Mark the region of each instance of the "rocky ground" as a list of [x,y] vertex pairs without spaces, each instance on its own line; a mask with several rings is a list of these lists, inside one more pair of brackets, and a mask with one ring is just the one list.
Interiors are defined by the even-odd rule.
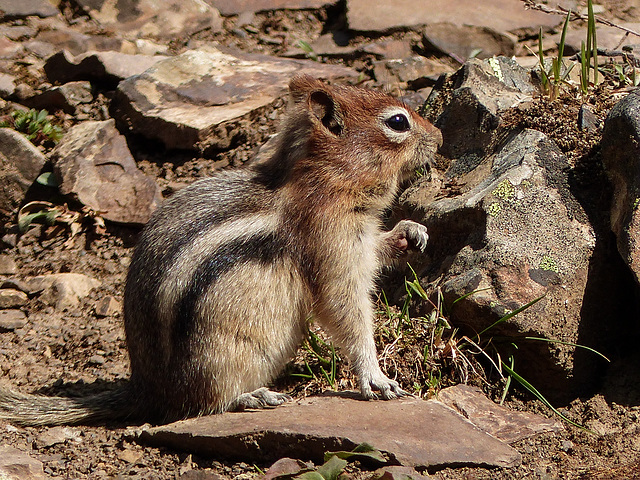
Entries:
[[[205,8],[197,2],[183,2],[179,8],[142,1],[126,6],[91,1],[19,2],[0,0],[0,113],[10,126],[16,126],[15,110],[48,109],[50,126],[59,127],[62,137],[33,134],[34,149],[6,131],[0,138],[4,197],[0,209],[4,225],[0,261],[0,367],[3,383],[21,391],[61,395],[84,395],[110,388],[127,379],[128,363],[121,314],[122,296],[127,267],[141,226],[160,199],[220,168],[241,167],[276,130],[285,106],[286,83],[293,73],[304,70],[320,77],[386,89],[419,108],[429,97],[434,110],[448,91],[437,83],[442,73],[451,74],[470,56],[515,55],[522,66],[533,66],[536,60],[525,47],[537,48],[537,30],[542,25],[547,56],[553,57],[563,17],[524,8],[522,1],[494,1],[479,10],[471,5],[456,13],[434,5],[426,18],[419,18],[415,2],[397,2],[395,12],[362,1],[326,2],[278,2],[277,9],[266,0],[258,13],[247,13],[241,2],[213,2]],[[618,296],[607,292],[602,303],[578,305],[576,310],[594,308],[596,322],[612,326],[604,346],[612,362],[580,373],[594,378],[587,393],[557,404],[563,414],[591,431],[566,424],[562,430],[540,434],[510,443],[522,456],[522,464],[509,468],[458,467],[419,468],[423,475],[443,479],[592,479],[640,478],[640,396],[636,283],[622,260],[609,252],[600,256],[610,263]],[[136,428],[120,425],[42,428],[26,428],[0,424],[0,479],[4,460],[18,458],[19,472],[7,478],[257,478],[273,461],[237,462],[149,445],[139,441]],[[605,119],[613,106],[631,90],[630,60],[620,56],[607,56],[627,70],[612,70],[601,86],[582,97],[575,86],[563,86],[557,101],[536,90],[524,104],[514,110],[495,104],[503,125],[534,129],[551,137],[568,160],[568,171],[591,198],[579,198],[602,249],[615,248],[616,241],[606,225],[611,188],[597,189],[606,181],[598,151]],[[386,366],[411,391],[427,399],[441,388],[469,377],[449,355],[417,363],[432,330],[407,330],[402,338],[389,334],[389,322],[398,316],[380,314],[378,338]],[[143,72],[160,60],[180,55],[190,75],[194,60],[225,57],[243,76],[234,77],[214,99],[202,92],[216,90],[208,81],[221,73],[202,67],[199,87],[170,90],[179,83],[170,71]],[[302,353],[277,384],[298,399],[328,387],[312,357]],[[465,157],[462,146],[446,140],[445,148],[433,174],[435,189],[426,196],[437,201],[471,193],[474,179],[455,180],[443,173],[455,159]],[[609,0],[596,7],[600,18],[639,32],[640,3]],[[640,41],[612,25],[598,26],[599,44],[610,53]],[[506,402],[510,408],[553,417],[553,412],[526,392],[512,388]],[[472,374],[467,380],[483,387],[489,396],[498,400],[505,382]],[[567,38],[567,55],[578,52],[586,25],[575,20]],[[356,461],[346,468],[348,478],[371,478],[371,467]],[[335,388],[348,389],[356,386],[345,365],[340,363]],[[256,79],[241,68],[252,61],[261,64],[261,88],[247,87]],[[158,87],[157,104],[150,107],[140,100],[145,84]],[[177,98],[189,100],[178,123],[166,119]],[[196,120],[211,114],[223,127],[201,126]],[[304,380],[289,374],[306,373],[305,360],[310,363],[316,379]],[[30,167],[17,173],[7,166],[17,158]],[[58,211],[53,225],[42,225],[44,212]],[[84,171],[78,159],[91,158],[98,167]],[[583,12],[586,2],[563,2],[565,7]],[[436,273],[426,270],[422,278],[435,284]],[[401,206],[413,205],[415,197],[405,196]],[[425,306],[413,306],[416,316],[425,314]],[[572,310],[568,306],[564,318],[569,329]],[[558,376],[574,367],[565,361]],[[435,246],[429,259],[438,258],[437,234]],[[443,132],[456,127],[442,121]],[[573,283],[589,283],[578,274]],[[438,24],[426,31],[419,24]],[[516,93],[495,93],[500,99]],[[472,361],[480,371],[483,359]],[[558,346],[558,359],[567,354]],[[390,342],[396,349],[382,351]],[[539,267],[537,276],[550,272]],[[581,123],[586,114],[590,128]]]

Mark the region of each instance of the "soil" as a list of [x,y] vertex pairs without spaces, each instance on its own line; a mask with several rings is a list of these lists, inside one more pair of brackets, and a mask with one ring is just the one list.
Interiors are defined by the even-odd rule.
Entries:
[[[121,305],[126,273],[139,228],[107,224],[105,233],[97,232],[89,226],[69,243],[70,233],[36,226],[12,242],[12,236],[7,237],[2,251],[17,261],[17,278],[60,272],[83,273],[103,283],[75,307],[60,312],[36,295],[22,308],[29,320],[23,328],[0,332],[0,371],[3,384],[24,392],[52,395],[84,395],[109,389],[128,378],[128,360],[120,310],[106,317],[96,314],[96,304],[109,296]],[[451,468],[429,473],[440,479],[640,479],[640,356],[621,339],[621,350],[601,380],[601,389],[590,397],[579,398],[559,409],[566,416],[591,432],[567,424],[564,431],[523,440],[513,445],[524,456],[522,465],[513,469]],[[134,428],[121,425],[62,427],[20,427],[0,423],[0,444],[18,447],[43,463],[47,475],[64,478],[147,478],[152,479],[199,478],[252,478],[270,465],[233,464],[214,458],[203,458],[180,452],[148,447],[135,442]],[[338,27],[344,22],[342,11],[333,7],[326,10],[294,12],[283,11],[258,14],[252,24],[256,27],[240,38],[234,31],[235,18],[226,19],[224,33],[212,34],[205,31],[192,38],[175,40],[170,46],[173,54],[213,40],[252,52],[281,53],[298,38],[315,38],[331,26]],[[244,143],[228,151],[214,153],[205,158],[182,152],[164,152],[138,138],[129,138],[131,149],[141,169],[156,178],[166,197],[180,187],[223,167],[242,165],[275,129],[282,105],[260,125],[249,126]],[[600,128],[589,132],[566,127],[575,124],[582,101],[574,91],[553,102],[543,97],[524,111],[515,112],[506,119],[516,125],[540,129],[556,139],[579,173],[586,176],[598,169],[597,155],[592,153],[599,140]],[[435,360],[431,369],[412,375],[414,352],[407,341],[391,360],[404,388],[429,396],[439,388],[460,379],[461,373],[446,359]],[[289,374],[304,371],[304,352],[275,384],[296,396],[308,395],[328,386],[320,380],[303,381]],[[610,92],[620,92],[620,86],[613,83],[593,92],[592,110],[601,122],[616,99]],[[546,405],[513,388],[506,402],[510,407],[552,416]],[[82,118],[100,118],[113,93],[104,89]],[[18,61],[14,67],[24,83],[36,89],[44,80]],[[29,199],[44,199],[60,205],[66,201],[44,187],[31,190]],[[341,362],[336,388],[353,388],[356,382]],[[368,73],[371,59],[365,57],[336,60]],[[57,112],[55,122],[66,128],[81,119]],[[367,470],[357,464],[349,469],[349,478],[368,478]],[[489,387],[476,376],[469,380],[483,385],[489,395],[497,395],[502,384],[496,383]],[[80,30],[86,20],[76,11],[67,10],[66,14]],[[0,101],[0,114],[7,114],[14,106]],[[432,381],[438,367],[445,373],[436,383]],[[377,338],[383,343],[389,340],[382,327]],[[15,233],[15,221],[6,230]],[[312,362],[311,369],[317,372],[320,366]],[[361,42],[364,38],[352,38],[351,43]],[[388,321],[381,315],[381,327]]]

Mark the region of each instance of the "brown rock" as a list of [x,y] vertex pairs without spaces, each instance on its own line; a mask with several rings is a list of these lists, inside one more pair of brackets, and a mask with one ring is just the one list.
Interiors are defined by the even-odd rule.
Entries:
[[92,87],[89,81],[78,81],[76,82],[70,82],[60,86],[53,87],[39,94],[27,99],[24,103],[30,107],[38,109],[46,109],[49,111],[60,110],[73,115],[79,105],[89,103],[93,100]]
[[195,0],[184,0],[177,2],[170,0],[131,0],[127,2],[97,2],[93,0],[76,0],[79,5],[87,11],[89,15],[103,26],[109,28],[130,39],[150,37],[170,40],[182,36],[206,29],[213,31],[219,31],[222,27],[222,20],[219,11],[206,2]]
[[52,161],[55,174],[59,181],[61,193],[74,196],[78,201],[94,210],[108,220],[121,223],[145,224],[161,200],[160,190],[153,179],[145,175],[139,170],[128,148],[125,138],[116,130],[114,119],[104,121],[90,121],[79,124],[71,128],[52,152]]
[[0,254],[0,275],[13,275],[17,273],[18,269],[17,265],[13,257],[9,255],[5,254]]
[[532,29],[537,31],[540,26],[553,27],[562,22],[561,18],[525,8],[520,0],[494,0],[490,2],[478,2],[474,0],[458,0],[454,2],[447,0],[432,0],[428,2],[411,0],[398,0],[391,2],[371,2],[367,0],[347,0],[347,19],[350,29],[360,31],[384,31],[396,28],[437,23],[451,23],[457,25],[468,25],[485,26],[501,32],[511,32],[523,29]]
[[59,310],[76,306],[82,298],[88,295],[91,290],[98,287],[102,282],[82,274],[72,273],[58,273],[27,278],[26,283],[34,290],[43,292],[40,298],[46,303],[54,306]]
[[43,480],[46,478],[43,470],[43,466],[41,462],[31,457],[26,453],[13,447],[3,444],[0,448],[0,478],[8,480]]
[[16,84],[16,77],[5,73],[0,73],[0,98],[7,98],[13,94],[15,90]]
[[426,51],[433,51],[451,56],[462,63],[472,56],[476,58],[488,58],[500,55],[512,57],[515,53],[517,37],[509,34],[501,33],[493,29],[482,26],[458,25],[447,23],[430,23],[423,31],[423,46]]
[[272,480],[278,477],[286,475],[294,475],[298,473],[302,470],[310,467],[311,466],[299,460],[290,458],[281,458],[272,465],[269,468],[265,474],[260,480]]
[[408,88],[415,89],[423,88],[428,85],[433,85],[441,73],[453,73],[453,68],[449,65],[437,59],[431,59],[419,56],[413,56],[408,58],[377,61],[373,62],[375,78],[377,82],[388,87],[392,86],[404,91]]
[[44,68],[50,82],[66,83],[75,80],[97,80],[115,83],[134,75],[140,74],[158,62],[169,57],[159,56],[128,54],[117,52],[100,52],[94,51],[75,56],[67,51],[63,50],[48,58]]
[[122,124],[130,127],[132,131],[164,143],[167,148],[190,149],[228,148],[240,133],[240,121],[256,117],[259,112],[286,94],[289,80],[295,73],[303,71],[310,75],[322,78],[357,78],[357,72],[341,66],[320,64],[314,61],[278,58],[257,54],[233,54],[211,47],[206,49],[190,51],[158,63],[142,74],[128,79],[120,83],[112,104],[114,115]]
[[0,289],[0,309],[6,309],[18,307],[25,305],[28,299],[27,295],[23,292],[18,290],[10,289]]
[[486,397],[479,388],[460,384],[443,390],[438,393],[438,399],[458,412],[485,432],[505,442],[510,444],[531,436],[544,432],[557,432],[563,429],[562,424],[555,420],[546,418],[532,413],[514,411],[495,403]]
[[20,310],[14,309],[9,309],[7,310],[0,310],[0,332],[13,331],[17,329],[22,328],[26,324],[27,320],[26,314]]
[[22,19],[32,16],[44,17],[55,16],[60,12],[48,0],[0,0],[0,20],[5,21],[9,20]]
[[486,434],[440,402],[405,399],[394,401],[362,401],[336,393],[324,396],[312,397],[274,409],[221,414],[178,422],[172,424],[148,429],[142,432],[140,439],[150,444],[167,446],[205,455],[256,460],[286,456],[322,461],[324,452],[334,450],[350,450],[360,443],[367,442],[404,465],[416,467],[442,468],[449,465],[468,466],[472,465],[511,467],[521,463],[520,454],[505,444]]
[[95,312],[97,316],[102,317],[112,316],[118,314],[121,310],[121,306],[119,302],[114,298],[110,296],[105,297],[99,301],[95,308]]
[[24,195],[39,175],[46,162],[45,156],[21,134],[9,128],[0,128],[0,220],[5,220],[13,216],[24,199]]

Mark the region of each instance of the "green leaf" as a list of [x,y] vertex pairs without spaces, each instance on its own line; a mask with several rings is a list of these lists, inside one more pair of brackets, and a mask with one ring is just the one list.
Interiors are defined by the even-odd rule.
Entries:
[[351,451],[347,451],[329,452],[325,454],[325,461],[331,456],[336,456],[345,460],[354,460],[367,461],[379,464],[383,464],[387,463],[387,460],[381,452],[369,444],[367,443],[361,443]]
[[52,187],[58,187],[59,185],[57,180],[53,172],[44,172],[37,177],[36,182],[42,185]]
[[347,465],[348,463],[347,461],[336,456],[331,456],[326,462],[317,469],[317,473],[321,475],[324,480],[336,480],[342,471]]

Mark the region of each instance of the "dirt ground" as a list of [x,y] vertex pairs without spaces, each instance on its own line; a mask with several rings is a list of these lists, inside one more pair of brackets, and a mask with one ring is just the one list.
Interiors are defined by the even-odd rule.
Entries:
[[[68,231],[50,238],[46,229],[38,225],[20,237],[15,246],[3,244],[3,252],[16,260],[19,278],[48,273],[69,272],[86,274],[103,282],[79,306],[59,312],[34,295],[23,309],[29,318],[26,326],[12,331],[0,331],[0,381],[21,391],[61,395],[81,395],[101,391],[128,379],[128,360],[120,310],[109,316],[97,316],[95,309],[99,301],[109,296],[121,305],[126,272],[139,229],[107,224],[106,234],[85,231],[68,246]],[[512,445],[523,455],[523,464],[513,469],[496,470],[452,468],[429,473],[440,479],[597,479],[604,480],[640,478],[640,354],[621,340],[621,350],[602,379],[600,391],[589,397],[576,399],[560,409],[570,419],[587,427],[592,433],[566,424],[564,432],[537,436]],[[253,478],[270,465],[235,464],[137,444],[131,429],[121,425],[90,427],[23,428],[0,423],[0,445],[11,445],[26,451],[44,464],[45,473],[53,477],[70,478],[168,479]],[[221,165],[241,165],[276,128],[276,115],[262,125],[248,126],[245,144],[207,158],[195,157],[188,153],[164,152],[139,139],[130,138],[130,148],[144,172],[155,177],[166,197],[179,186],[208,175]],[[301,13],[281,12],[257,15],[255,25],[260,33],[281,35],[290,42],[302,33],[308,36],[319,35],[329,17],[336,26],[344,19],[325,10]],[[510,119],[564,138],[579,134],[558,130],[569,124],[575,124],[579,102],[564,100],[567,106],[562,108],[543,102],[525,115]],[[233,18],[226,20],[225,33],[212,35],[202,32],[195,38],[177,40],[170,45],[175,53],[213,40],[245,50],[279,54],[282,47],[261,43],[256,33],[239,39],[232,34],[234,25]],[[509,406],[551,416],[549,409],[523,392],[513,390],[507,401]],[[277,382],[296,397],[327,387],[320,382],[306,382],[288,377]],[[597,144],[599,132],[569,144],[564,149],[578,165],[591,146]],[[43,187],[31,192],[31,199],[45,199],[59,204],[65,200]],[[103,91],[89,111],[89,116],[97,114],[114,92]],[[360,58],[344,61],[367,73],[370,59]],[[15,70],[36,87],[40,80],[17,64]],[[367,478],[368,472],[356,465],[350,469],[349,478]],[[342,366],[340,388],[353,387],[353,380]],[[599,100],[596,114],[603,119],[612,103]],[[68,126],[75,122],[74,117],[61,114],[57,117],[61,125]],[[551,110],[557,121],[553,126],[545,123]],[[6,114],[12,107],[6,103],[0,114]],[[301,368],[299,361],[288,372]],[[363,40],[354,37],[353,44]]]

